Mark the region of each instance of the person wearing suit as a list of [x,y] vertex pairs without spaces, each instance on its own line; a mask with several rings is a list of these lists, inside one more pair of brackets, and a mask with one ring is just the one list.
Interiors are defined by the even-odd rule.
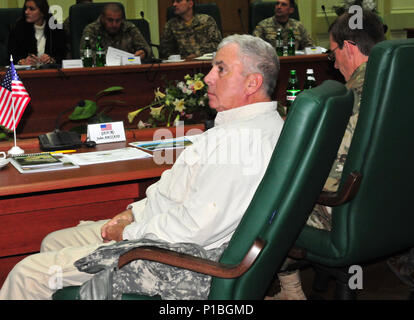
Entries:
[[65,39],[63,28],[57,23],[49,12],[49,5],[47,0],[26,0],[24,4],[21,17],[17,20],[16,24],[10,33],[9,40],[9,54],[13,55],[13,60],[22,65],[32,65],[56,63],[60,63],[66,54]]

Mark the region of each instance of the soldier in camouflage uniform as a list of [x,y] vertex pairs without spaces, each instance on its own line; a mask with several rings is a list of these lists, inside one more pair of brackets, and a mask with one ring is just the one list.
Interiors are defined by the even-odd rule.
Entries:
[[122,17],[122,9],[116,4],[112,3],[104,6],[102,13],[98,19],[84,28],[80,44],[80,56],[83,56],[82,51],[84,47],[85,37],[89,37],[92,49],[94,49],[96,45],[97,37],[101,35],[101,44],[105,51],[106,52],[109,46],[134,54],[136,56],[140,56],[142,59],[151,55],[151,49],[137,27],[132,23],[125,21]]
[[211,16],[204,14],[194,14],[193,8],[194,6],[194,0],[175,0],[173,3],[175,16],[178,16],[167,21],[160,42],[160,57],[165,58],[174,54],[179,54],[184,58],[189,59],[216,51],[218,45],[222,38],[221,33],[215,21]]
[[[378,16],[370,11],[363,11],[363,25],[368,27],[361,29],[350,29],[349,22],[352,16],[349,12],[342,15],[329,27],[330,39],[330,50],[329,59],[335,61],[335,68],[339,69],[347,82],[346,87],[354,92],[354,107],[343,138],[333,165],[324,187],[326,191],[336,192],[342,175],[343,168],[357,123],[366,68],[366,64],[372,47],[377,43],[385,39],[383,25]],[[287,258],[278,275],[281,285],[281,291],[273,298],[294,300],[299,299],[306,299],[301,287],[299,271],[283,271],[292,263],[292,259]],[[316,205],[307,221],[307,225],[320,229],[330,231],[331,229],[331,208],[326,206]]]
[[278,31],[280,28],[285,46],[288,42],[289,30],[292,29],[295,37],[295,44],[296,50],[302,50],[306,47],[313,46],[313,41],[303,25],[300,21],[288,17],[294,12],[294,0],[278,0],[275,6],[275,15],[269,18],[263,20],[258,24],[253,32],[253,35],[261,38],[268,42],[275,47],[276,45],[276,37]]
[[[346,82],[346,87],[354,92],[354,104],[352,114],[347,125],[347,127],[335,160],[324,187],[324,191],[332,192],[336,192],[338,189],[342,174],[343,168],[351,142],[356,126],[359,114],[359,109],[360,103],[366,68],[366,63],[363,63],[355,70],[350,79]],[[308,219],[307,224],[308,225],[319,229],[331,231],[331,208],[317,204]]]

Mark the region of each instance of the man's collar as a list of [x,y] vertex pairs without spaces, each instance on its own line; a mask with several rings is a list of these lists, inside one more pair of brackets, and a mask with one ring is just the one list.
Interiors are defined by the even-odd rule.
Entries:
[[237,120],[241,120],[251,118],[259,114],[266,113],[273,111],[277,109],[277,101],[271,101],[269,102],[261,102],[235,108],[223,111],[217,113],[215,120],[215,126],[225,124]]

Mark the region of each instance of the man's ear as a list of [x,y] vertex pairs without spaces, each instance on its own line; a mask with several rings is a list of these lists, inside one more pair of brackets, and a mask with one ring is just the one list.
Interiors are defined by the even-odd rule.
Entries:
[[249,74],[246,81],[247,85],[246,86],[246,91],[248,95],[254,94],[256,92],[262,87],[263,81],[263,76],[259,73],[251,73],[253,74]]
[[343,47],[345,50],[347,57],[350,57],[348,58],[353,59],[353,57],[357,50],[358,52],[359,50],[357,46],[357,45],[352,44],[347,41],[344,41],[344,43]]
[[289,15],[292,15],[294,13],[295,9],[294,7],[290,7],[289,10]]

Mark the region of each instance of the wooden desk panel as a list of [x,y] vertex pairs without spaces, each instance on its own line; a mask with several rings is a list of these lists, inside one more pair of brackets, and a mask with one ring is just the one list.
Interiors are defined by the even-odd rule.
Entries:
[[[96,93],[108,87],[118,85],[122,86],[126,89],[123,94],[113,97],[127,102],[131,107],[116,107],[109,114],[114,121],[124,121],[125,127],[132,127],[126,120],[127,113],[150,103],[154,98],[154,90],[158,87],[164,88],[164,79],[173,80],[180,80],[187,74],[198,72],[208,73],[211,67],[211,61],[189,61],[180,63],[165,63],[158,65],[147,65],[53,70],[40,70],[18,71],[20,76],[32,99],[23,116],[17,129],[19,137],[35,137],[40,133],[54,131],[56,119],[61,112],[77,104],[80,99],[93,99]],[[332,79],[344,81],[339,71],[333,68],[332,62],[328,61],[327,55],[314,55],[287,57],[280,57],[281,69],[274,97],[278,101],[284,101],[290,70],[296,68],[299,81],[302,87],[307,68],[313,68],[318,85],[326,79]],[[62,117],[62,127],[66,129],[77,124],[65,120],[69,112]],[[140,116],[145,119],[147,113],[143,112]],[[4,76],[4,72],[0,72],[0,77]]]

